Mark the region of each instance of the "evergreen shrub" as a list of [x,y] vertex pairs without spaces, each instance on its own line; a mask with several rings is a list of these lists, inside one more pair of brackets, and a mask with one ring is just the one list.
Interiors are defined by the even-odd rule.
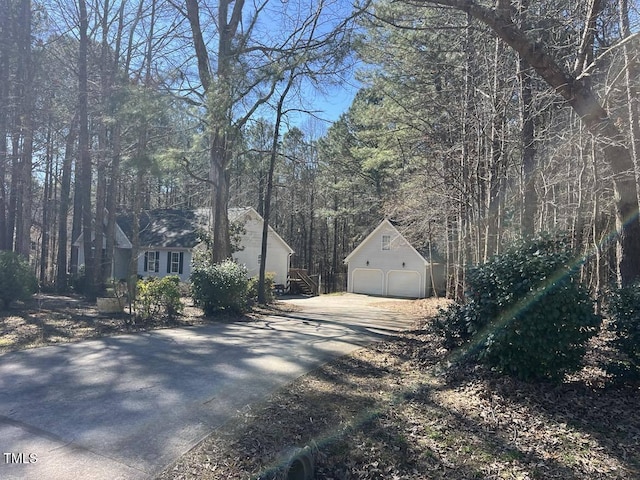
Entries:
[[181,297],[180,280],[178,276],[167,276],[162,278],[148,277],[144,279],[138,280],[136,287],[137,290],[135,304],[136,315],[137,319],[144,321],[148,321],[158,317],[163,317],[172,320],[183,311],[183,305],[181,302]]
[[542,237],[521,242],[484,264],[471,269],[467,273],[467,304],[441,312],[435,323],[436,327],[444,336],[448,348],[469,344],[473,346],[473,351],[481,362],[501,372],[527,380],[561,380],[565,374],[576,371],[581,367],[588,340],[597,333],[602,320],[594,311],[594,304],[587,291],[576,279],[577,263],[569,245],[561,238]]
[[7,308],[12,301],[22,300],[26,300],[37,291],[37,280],[35,276],[32,272],[27,261],[17,253],[9,251],[0,251],[0,308]]
[[[272,272],[266,272],[264,281],[265,293],[265,300],[266,304],[272,304],[275,300],[275,274]],[[256,276],[249,279],[248,284],[248,296],[251,301],[257,301],[258,293],[259,278],[260,277]]]
[[246,268],[231,260],[215,264],[207,260],[200,259],[194,264],[191,276],[191,294],[195,304],[203,309],[206,315],[210,315],[222,310],[238,313],[246,311],[248,304],[248,281]]
[[610,297],[607,312],[611,322],[611,327],[615,335],[613,342],[618,354],[618,358],[606,366],[608,372],[612,374],[617,381],[624,382],[640,383],[640,282],[614,291]]

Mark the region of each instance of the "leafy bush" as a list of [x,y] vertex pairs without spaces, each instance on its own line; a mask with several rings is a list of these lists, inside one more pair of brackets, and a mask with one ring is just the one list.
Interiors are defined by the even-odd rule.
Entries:
[[624,382],[640,382],[640,282],[634,285],[617,290],[612,293],[607,309],[611,322],[611,327],[615,334],[614,345],[620,355],[618,359],[607,366],[607,371],[612,374],[618,380]]
[[471,340],[487,322],[482,319],[479,315],[477,306],[475,302],[469,302],[462,304],[452,304],[446,309],[440,308],[438,313],[435,318],[433,325],[435,329],[443,338],[443,343],[444,347],[450,350],[463,345]]
[[499,371],[529,380],[551,379],[559,380],[567,373],[580,369],[588,339],[597,332],[602,319],[594,313],[593,302],[588,293],[574,277],[577,271],[575,259],[568,245],[561,239],[545,237],[522,242],[483,265],[470,269],[467,276],[469,290],[467,304],[442,313],[436,321],[436,327],[444,336],[449,347],[474,342],[479,360]]
[[[265,300],[266,304],[272,304],[275,300],[275,274],[271,272],[266,272],[264,281],[265,295]],[[253,301],[257,301],[258,293],[259,278],[260,277],[256,276],[249,279],[248,284],[248,297]]]
[[161,278],[150,277],[137,282],[137,293],[135,303],[136,314],[137,318],[143,321],[148,321],[154,318],[161,316],[172,319],[182,312],[183,308],[181,301],[180,281],[178,276],[168,276]]
[[207,260],[199,260],[194,266],[191,276],[191,293],[196,305],[202,308],[207,316],[221,310],[227,310],[239,313],[245,311],[248,305],[248,281],[246,268],[230,260],[218,264],[214,264]]
[[0,307],[7,308],[12,301],[28,299],[31,295],[37,291],[37,280],[35,276],[31,271],[27,261],[15,252],[5,251],[0,251]]

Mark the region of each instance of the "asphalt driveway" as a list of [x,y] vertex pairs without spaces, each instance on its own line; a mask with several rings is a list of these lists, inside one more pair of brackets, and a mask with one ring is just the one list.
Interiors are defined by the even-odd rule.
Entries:
[[149,479],[240,410],[323,363],[376,340],[390,336],[411,326],[411,318],[374,305],[379,301],[365,296],[348,295],[286,300],[299,306],[299,311],[286,315],[266,317],[261,320],[155,331],[41,348],[0,355],[0,479]]

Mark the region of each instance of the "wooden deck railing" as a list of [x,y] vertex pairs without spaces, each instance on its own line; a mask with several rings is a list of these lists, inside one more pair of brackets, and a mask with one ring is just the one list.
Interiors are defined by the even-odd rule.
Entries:
[[289,277],[291,290],[298,289],[302,293],[309,295],[319,295],[319,286],[318,281],[311,277],[305,269],[289,269]]

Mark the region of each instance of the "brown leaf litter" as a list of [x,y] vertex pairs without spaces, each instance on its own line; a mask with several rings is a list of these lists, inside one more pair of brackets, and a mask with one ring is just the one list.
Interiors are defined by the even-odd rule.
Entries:
[[[561,385],[523,383],[473,366],[447,366],[447,353],[436,336],[422,329],[405,333],[398,339],[375,344],[323,366],[278,391],[261,405],[238,412],[237,416],[160,474],[159,479],[283,479],[287,454],[297,447],[310,446],[315,462],[315,478],[328,480],[367,479],[640,479],[640,413],[637,389],[604,388],[600,379],[585,381],[602,373],[587,369]],[[424,323],[423,311],[436,312],[433,302],[383,302],[381,306],[415,312],[417,323]]]

